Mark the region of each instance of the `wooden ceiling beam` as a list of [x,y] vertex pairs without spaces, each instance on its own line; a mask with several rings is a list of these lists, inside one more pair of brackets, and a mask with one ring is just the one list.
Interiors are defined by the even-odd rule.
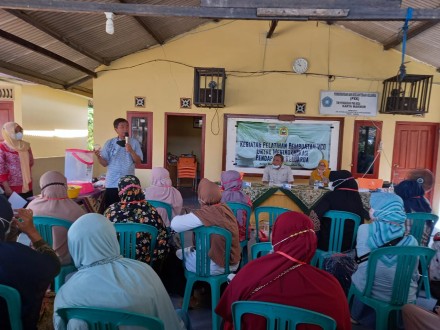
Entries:
[[[138,23],[147,33],[151,35],[156,42],[161,45],[165,44],[164,43],[164,40],[157,35],[149,26],[149,25],[144,22],[141,17],[135,16],[134,17],[134,18]],[[126,0],[117,0],[121,3],[130,3]]]
[[272,20],[271,23],[270,28],[266,36],[268,40],[269,39],[272,37],[272,36],[278,24],[278,21],[276,20]]
[[98,76],[95,72],[88,69],[80,65],[42,47],[32,43],[26,40],[16,36],[10,33],[0,29],[0,37],[26,48],[43,55],[53,59],[63,64],[67,65],[85,73],[90,76],[95,78]]
[[[0,71],[6,74],[31,82],[43,85],[56,89],[68,90],[65,86],[65,82],[36,72],[4,61],[0,61]],[[93,96],[93,91],[86,88],[80,87],[69,88],[69,91],[85,96],[92,98]]]
[[[133,3],[128,4],[120,3],[86,2],[81,1],[63,0],[54,1],[50,0],[1,0],[0,4],[0,8],[21,10],[78,13],[86,13],[93,14],[107,12],[112,12],[116,14],[134,16],[159,16],[182,17],[193,17],[213,19],[236,19],[265,20],[269,19],[294,21],[308,19],[306,20],[325,21],[331,20],[344,21],[405,21],[407,14],[407,8],[394,8],[364,7],[353,6],[347,1],[347,7],[341,8],[334,7],[334,5],[326,9],[334,9],[349,10],[348,16],[342,17],[307,16],[301,17],[283,16],[277,17],[257,16],[257,8],[232,8],[188,6],[178,6],[156,5]],[[412,21],[425,21],[440,20],[440,9],[436,8],[413,9]],[[305,4],[304,7],[298,9],[311,9],[311,6]],[[294,7],[290,6],[286,8],[292,9]],[[328,3],[334,3],[329,0]],[[265,7],[260,9],[269,9]]]
[[41,31],[49,35],[55,39],[63,43],[74,50],[96,61],[101,64],[110,65],[110,61],[103,58],[96,54],[85,49],[81,46],[75,43],[64,36],[56,32],[40,21],[24,12],[19,10],[5,10],[9,13],[35,27]]
[[74,81],[72,81],[66,84],[64,84],[64,88],[68,90],[75,86],[76,86],[85,82],[93,78],[89,76],[85,76],[81,78]]
[[[424,22],[412,28],[412,27],[409,28],[407,34],[407,40],[408,40],[414,37],[431,28],[439,23],[439,21],[432,21],[428,22]],[[395,47],[401,43],[402,41],[402,36],[398,34],[395,38],[383,45],[384,50],[388,50]]]

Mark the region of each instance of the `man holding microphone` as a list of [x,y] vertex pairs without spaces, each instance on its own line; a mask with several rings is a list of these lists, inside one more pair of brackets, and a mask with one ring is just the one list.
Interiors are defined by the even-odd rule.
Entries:
[[120,178],[126,175],[135,175],[135,165],[140,164],[143,159],[143,155],[139,141],[129,137],[129,124],[127,120],[123,118],[117,118],[113,123],[113,124],[117,137],[107,140],[102,149],[95,150],[95,154],[97,157],[99,162],[102,166],[107,167],[105,199],[105,208],[114,203],[119,201],[118,190],[118,182]]

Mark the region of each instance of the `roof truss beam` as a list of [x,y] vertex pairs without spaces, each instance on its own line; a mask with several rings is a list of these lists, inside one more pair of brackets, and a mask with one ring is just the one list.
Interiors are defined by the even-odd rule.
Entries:
[[16,36],[10,33],[0,29],[0,37],[22,46],[40,54],[44,55],[57,61],[63,64],[67,65],[85,73],[90,76],[95,78],[98,76],[95,72],[88,69],[55,53],[48,50],[42,47],[32,43],[26,40]]
[[[414,37],[431,28],[439,23],[439,21],[432,21],[428,22],[424,22],[415,27],[411,28],[408,29],[407,35],[406,39],[408,40]],[[388,50],[395,47],[401,43],[402,41],[402,36],[399,34],[393,39],[387,43],[383,46],[384,50]]]
[[[340,16],[336,17],[328,16],[257,16],[257,9],[271,9],[266,7],[262,8],[248,8],[181,6],[138,4],[82,2],[77,1],[61,0],[56,1],[48,0],[30,0],[26,1],[16,0],[2,0],[0,3],[0,8],[9,9],[39,11],[62,12],[93,13],[112,12],[116,14],[134,16],[159,16],[192,17],[219,19],[286,20],[294,21],[297,20],[306,20],[327,21],[331,20],[344,21],[405,21],[407,10],[403,8],[382,8],[370,6],[368,7],[364,6],[360,7],[352,5],[346,0],[347,7],[343,8],[338,8],[334,5],[337,1],[327,1],[326,4],[333,3],[330,9],[348,10],[347,16]],[[440,9],[425,8],[421,9],[413,9],[412,21],[423,21],[440,20]],[[300,9],[312,9],[310,4],[305,3]],[[291,4],[288,9],[295,9]],[[323,3],[320,7],[324,7]],[[315,3],[320,3],[316,0]]]
[[[147,33],[151,35],[156,42],[161,45],[165,44],[164,43],[164,40],[157,35],[149,26],[149,25],[144,22],[140,17],[136,16],[134,16],[134,18],[138,23]],[[119,0],[120,3],[128,3],[128,1],[126,0]]]
[[271,23],[270,28],[266,36],[267,39],[270,39],[273,35],[278,24],[278,21],[276,20],[272,20]]
[[73,42],[67,38],[59,34],[37,19],[32,17],[24,12],[19,10],[5,10],[10,14],[28,23],[57,40],[63,43],[69,47],[82,54],[96,61],[101,64],[109,66],[111,62],[85,49],[79,45]]

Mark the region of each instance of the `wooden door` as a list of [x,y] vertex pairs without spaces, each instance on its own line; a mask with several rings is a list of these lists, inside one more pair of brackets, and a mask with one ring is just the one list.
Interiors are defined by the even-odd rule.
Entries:
[[[429,169],[435,175],[436,164],[438,151],[439,123],[434,123],[396,122],[396,128],[395,135],[391,177],[394,184],[398,183],[405,179],[409,171],[413,169]],[[426,196],[430,199],[432,198],[433,190]]]
[[[9,122],[14,120],[13,111],[13,102],[11,101],[0,101],[0,128],[2,128],[5,123]],[[0,141],[3,140],[3,139],[0,133]]]

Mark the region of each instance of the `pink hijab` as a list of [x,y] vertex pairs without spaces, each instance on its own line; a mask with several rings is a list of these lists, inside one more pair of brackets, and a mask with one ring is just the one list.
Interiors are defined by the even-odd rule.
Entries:
[[[168,203],[172,206],[172,216],[180,215],[182,208],[183,204],[183,200],[180,192],[175,188],[172,185],[168,170],[164,168],[158,167],[152,168],[152,181],[151,186],[144,190],[146,200],[156,200]],[[168,215],[164,209],[160,208],[158,211],[167,227],[169,227],[171,219],[168,219]]]
[[[40,180],[41,196],[36,198],[28,204],[27,208],[32,209],[35,216],[48,216],[70,221],[73,222],[86,213],[76,202],[67,197],[67,181],[63,174],[56,171],[48,171],[41,176]],[[71,260],[67,244],[67,231],[63,228],[55,228],[53,231],[54,238],[53,247],[62,264],[69,264]]]

